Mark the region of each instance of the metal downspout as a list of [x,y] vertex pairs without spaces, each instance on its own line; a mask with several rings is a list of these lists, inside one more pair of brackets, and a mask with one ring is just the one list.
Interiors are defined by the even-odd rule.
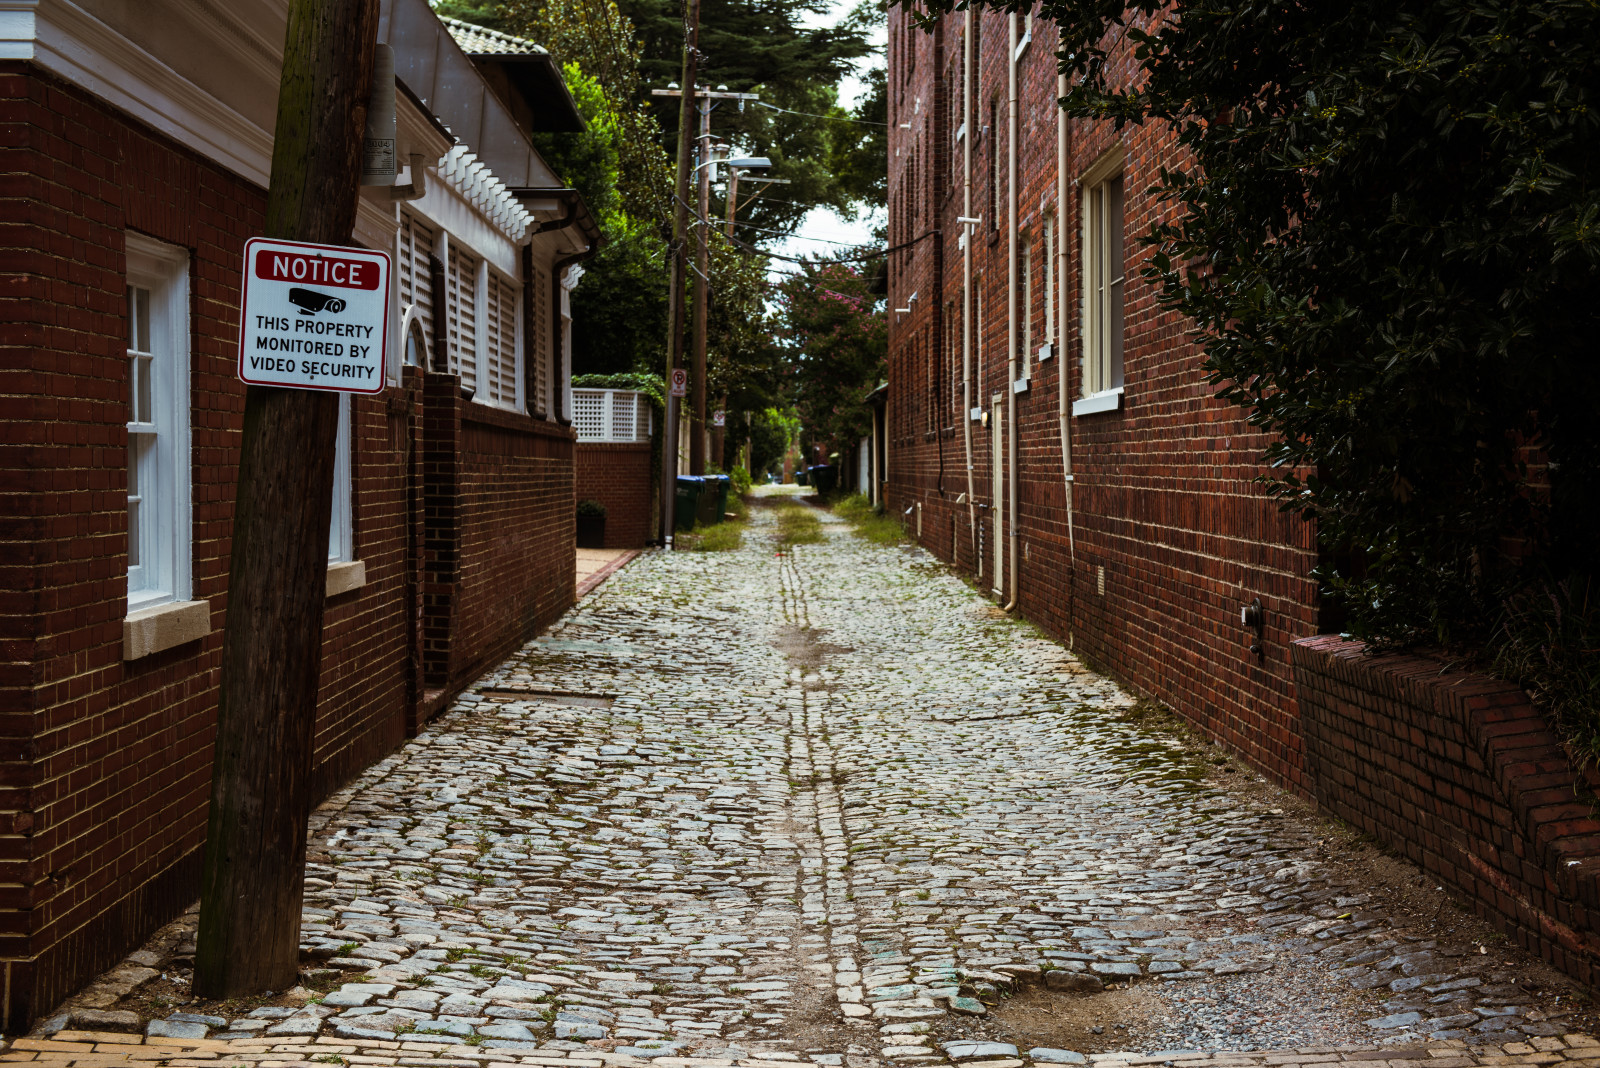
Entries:
[[1014,12],[1008,16],[1009,28],[1007,143],[1007,356],[1008,378],[1007,414],[1007,451],[1006,464],[1009,469],[1007,512],[1009,566],[1011,599],[1002,610],[1014,610],[1020,600],[1018,554],[1019,543],[1018,518],[1020,498],[1019,487],[1017,409],[1017,371],[1018,321],[1016,269],[1017,263],[1017,220],[1019,200],[1017,186],[1019,107],[1017,80],[1017,51],[1019,43],[1019,15]]
[[[961,416],[964,428],[966,475],[966,502],[969,515],[969,537],[975,568],[982,568],[978,550],[973,451],[972,406],[972,355],[973,333],[972,244],[976,228],[969,223],[962,223],[963,274],[962,345],[963,400]],[[970,7],[967,12],[962,45],[964,53],[962,94],[963,150],[963,219],[972,218],[972,146],[975,135],[972,106],[972,86],[974,78],[973,30],[976,14]]]
[[[1056,287],[1056,352],[1058,376],[1058,400],[1067,527],[1069,542],[1069,568],[1068,595],[1071,599],[1076,579],[1073,494],[1074,486],[1070,431],[1071,408],[1067,346],[1068,336],[1065,291],[1068,263],[1067,211],[1070,188],[1068,176],[1070,126],[1066,112],[1058,103],[1057,120],[1057,248],[1051,252],[1057,256]],[[1058,101],[1066,95],[1068,88],[1066,76],[1058,74]],[[1069,603],[1067,646],[1069,650],[1073,647],[1072,608]]]

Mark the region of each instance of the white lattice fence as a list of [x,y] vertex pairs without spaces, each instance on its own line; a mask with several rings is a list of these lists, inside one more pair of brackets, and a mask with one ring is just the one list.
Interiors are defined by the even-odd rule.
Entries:
[[580,441],[601,442],[641,442],[650,440],[653,412],[647,396],[635,391],[574,388],[573,393],[573,421]]

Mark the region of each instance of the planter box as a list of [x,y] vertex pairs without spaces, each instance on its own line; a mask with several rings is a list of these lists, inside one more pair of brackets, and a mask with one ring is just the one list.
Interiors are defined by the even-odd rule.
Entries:
[[576,533],[577,547],[597,549],[605,548],[605,516],[589,516],[581,515],[576,517]]

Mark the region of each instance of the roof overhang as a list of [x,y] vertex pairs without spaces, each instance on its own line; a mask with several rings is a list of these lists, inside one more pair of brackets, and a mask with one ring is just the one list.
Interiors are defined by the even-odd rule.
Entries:
[[555,58],[547,53],[533,54],[467,54],[482,75],[532,132],[553,132],[568,133],[583,132],[587,127]]

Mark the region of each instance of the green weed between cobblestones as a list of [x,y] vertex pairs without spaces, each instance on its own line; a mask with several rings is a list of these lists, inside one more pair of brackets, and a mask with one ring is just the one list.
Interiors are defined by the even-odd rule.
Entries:
[[710,526],[691,534],[684,534],[678,536],[688,543],[685,547],[693,551],[711,552],[738,549],[742,543],[743,524],[736,521],[729,521]]
[[868,541],[884,545],[900,544],[906,540],[903,526],[896,516],[881,513],[873,506],[865,495],[855,494],[840,499],[832,505],[832,512],[850,523],[854,532]]
[[810,544],[822,542],[825,538],[818,515],[811,507],[790,501],[786,501],[776,507],[777,535],[781,545]]
[[748,505],[740,496],[730,496],[725,521],[694,531],[681,533],[676,537],[680,548],[692,551],[712,552],[734,550],[741,546],[744,526],[748,518]]

